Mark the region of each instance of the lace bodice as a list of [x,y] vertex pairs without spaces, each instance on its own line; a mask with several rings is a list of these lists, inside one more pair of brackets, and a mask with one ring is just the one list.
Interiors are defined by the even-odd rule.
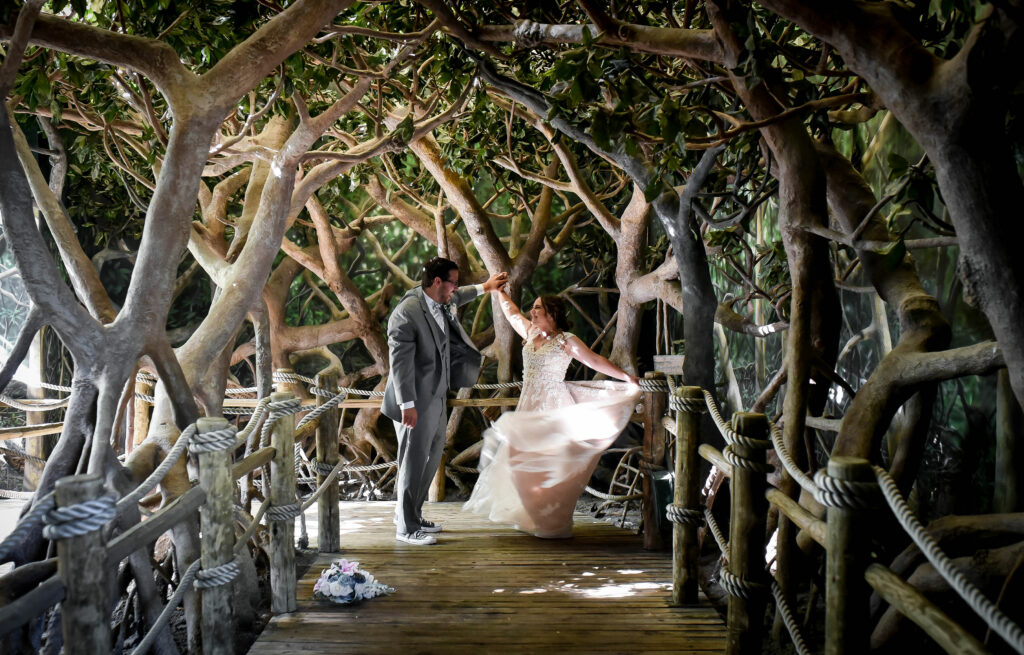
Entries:
[[518,410],[540,411],[554,409],[574,402],[565,387],[565,375],[573,356],[566,351],[565,345],[572,334],[564,331],[552,339],[534,346],[534,339],[540,331],[536,328],[531,328],[527,334],[527,338],[523,347],[524,381]]

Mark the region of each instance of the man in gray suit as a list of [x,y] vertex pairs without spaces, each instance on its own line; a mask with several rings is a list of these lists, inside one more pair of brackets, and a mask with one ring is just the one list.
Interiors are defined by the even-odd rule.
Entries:
[[398,442],[395,525],[397,540],[416,545],[436,544],[433,534],[442,531],[440,526],[422,517],[422,507],[443,453],[447,420],[446,393],[447,389],[470,386],[476,383],[482,357],[454,316],[454,308],[471,301],[481,294],[499,288],[507,282],[507,273],[493,275],[483,284],[459,289],[459,267],[448,259],[434,258],[424,266],[421,287],[408,291],[391,315],[388,325],[390,372],[381,409],[383,414],[394,421]]

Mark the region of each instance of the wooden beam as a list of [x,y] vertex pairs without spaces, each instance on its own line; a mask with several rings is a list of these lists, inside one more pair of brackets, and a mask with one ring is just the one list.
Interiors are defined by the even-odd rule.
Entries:
[[826,548],[827,538],[827,527],[826,522],[816,517],[794,500],[777,489],[771,488],[766,491],[766,496],[771,504],[775,505],[781,512],[803,530],[816,542]]
[[919,591],[882,564],[872,563],[865,571],[864,576],[869,585],[877,591],[887,602],[920,627],[941,647],[947,652],[968,655],[980,655],[990,652],[985,646],[953,620]]

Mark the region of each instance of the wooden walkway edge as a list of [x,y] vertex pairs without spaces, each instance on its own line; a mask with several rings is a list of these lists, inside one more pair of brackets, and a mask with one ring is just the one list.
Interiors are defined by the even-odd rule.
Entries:
[[[445,526],[436,546],[413,546],[394,541],[393,502],[345,502],[341,503],[342,553],[321,555],[299,582],[297,611],[274,617],[249,652],[255,655],[341,653],[708,653],[724,651],[726,628],[718,613],[703,599],[699,607],[671,608],[671,553],[643,551],[639,535],[578,515],[575,537],[565,540],[540,540],[461,511],[461,503],[428,503],[423,514]],[[341,556],[356,561],[381,581],[396,588],[396,593],[352,606],[339,606],[312,599],[312,588],[322,569]]]

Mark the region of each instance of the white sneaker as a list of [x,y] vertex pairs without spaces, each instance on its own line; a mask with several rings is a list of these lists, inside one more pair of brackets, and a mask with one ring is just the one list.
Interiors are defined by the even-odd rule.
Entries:
[[440,533],[442,529],[441,525],[427,520],[422,520],[421,522],[420,531],[425,533],[432,534]]
[[436,544],[436,538],[429,534],[428,534],[421,530],[419,530],[408,534],[396,533],[396,540],[415,545],[431,545]]

